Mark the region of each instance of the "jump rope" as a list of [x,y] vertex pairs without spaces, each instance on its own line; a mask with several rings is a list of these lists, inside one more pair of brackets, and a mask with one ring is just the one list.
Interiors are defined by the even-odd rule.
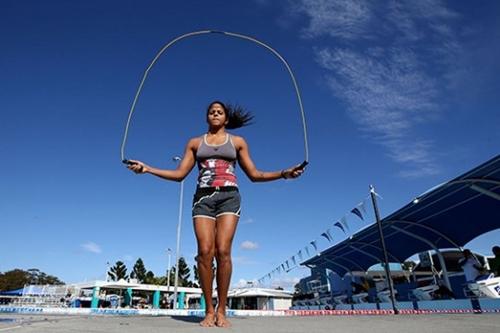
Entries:
[[162,47],[162,48],[156,55],[146,69],[135,95],[132,105],[129,112],[121,147],[121,162],[128,165],[135,164],[125,157],[125,148],[127,140],[129,127],[131,122],[132,116],[135,110],[136,105],[144,84],[148,76],[150,71],[156,63],[159,58],[164,54],[166,50],[179,41],[194,36],[210,34],[220,34],[226,36],[233,37],[250,41],[267,49],[279,59],[285,66],[289,74],[294,87],[300,112],[303,128],[304,154],[304,161],[295,169],[303,169],[309,162],[309,155],[307,133],[306,120],[299,88],[298,87],[295,77],[288,63],[277,51],[267,44],[252,37],[242,34],[224,31],[212,30],[201,30],[203,31],[198,31],[187,33],[175,38]]

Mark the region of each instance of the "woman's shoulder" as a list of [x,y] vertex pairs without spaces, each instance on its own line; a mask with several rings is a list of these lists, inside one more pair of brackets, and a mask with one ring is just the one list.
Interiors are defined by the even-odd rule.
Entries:
[[240,136],[236,135],[230,134],[230,137],[234,145],[238,147],[239,146],[246,144],[246,142],[244,138]]
[[188,142],[188,146],[192,146],[197,147],[199,146],[203,139],[204,135],[200,135],[200,136],[190,138]]

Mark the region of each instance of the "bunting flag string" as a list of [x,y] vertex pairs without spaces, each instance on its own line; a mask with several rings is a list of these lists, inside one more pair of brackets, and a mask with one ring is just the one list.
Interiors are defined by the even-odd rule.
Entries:
[[[306,253],[308,258],[312,257],[309,248],[310,244],[318,254],[318,250],[317,239],[310,241],[308,245],[301,249],[294,255],[278,266],[270,273],[262,277],[259,281],[263,283],[266,278],[270,278],[276,274],[287,273],[294,268],[298,267],[297,258],[300,260],[299,262],[303,261]],[[346,235],[351,232],[348,220],[349,213],[357,216],[360,220],[365,221],[367,214],[366,206],[369,196],[367,196],[346,214],[335,222],[332,226],[339,228]],[[331,243],[335,240],[331,232],[331,228],[329,228],[319,235],[323,237]],[[382,199],[382,197],[373,191],[376,196]],[[292,268],[290,262],[292,262]]]

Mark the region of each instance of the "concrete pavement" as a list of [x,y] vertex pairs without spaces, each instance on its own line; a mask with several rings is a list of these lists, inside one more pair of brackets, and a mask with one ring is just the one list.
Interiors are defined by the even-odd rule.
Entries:
[[500,332],[500,314],[449,314],[427,315],[340,316],[274,317],[233,317],[228,319],[234,324],[231,328],[203,328],[198,325],[202,318],[198,317],[175,316],[169,317],[121,316],[64,316],[13,314],[0,314],[0,332],[35,333],[119,333],[201,332],[205,333],[215,331],[220,331],[248,333],[260,332],[290,333],[309,332],[313,333],[320,332],[372,333],[385,332],[426,333],[434,332],[447,333],[459,333],[464,332],[485,333]]

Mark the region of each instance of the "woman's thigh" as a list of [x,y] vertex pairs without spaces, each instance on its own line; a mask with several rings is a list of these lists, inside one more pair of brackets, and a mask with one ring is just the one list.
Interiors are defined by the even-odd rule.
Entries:
[[199,251],[207,251],[211,249],[215,250],[216,222],[214,219],[201,217],[197,217],[193,219],[193,221],[195,234],[197,241]]
[[218,216],[215,222],[216,226],[216,232],[215,237],[216,249],[219,250],[230,251],[236,230],[239,219],[239,216],[231,214]]

